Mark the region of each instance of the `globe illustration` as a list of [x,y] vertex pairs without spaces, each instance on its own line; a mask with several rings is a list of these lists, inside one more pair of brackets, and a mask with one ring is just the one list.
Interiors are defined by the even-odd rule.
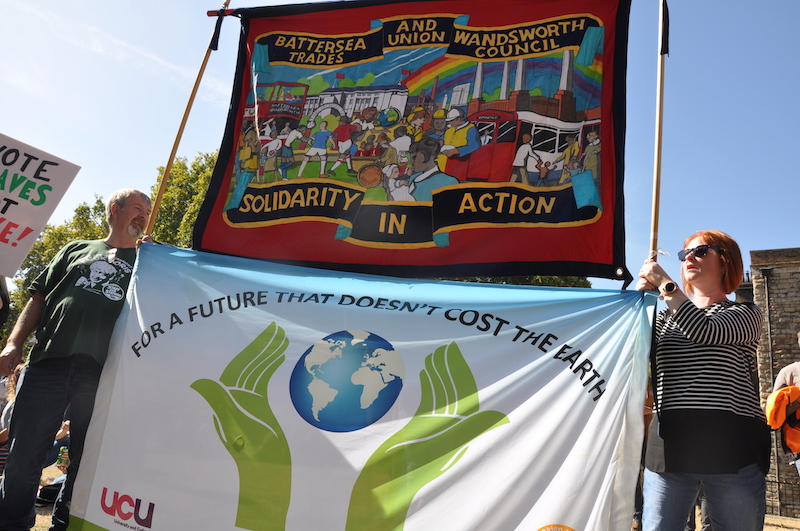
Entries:
[[399,121],[402,116],[398,110],[394,108],[389,108],[381,111],[378,116],[376,120],[377,124],[383,127],[389,127],[395,124]]
[[299,415],[310,424],[324,430],[334,432],[346,432],[358,430],[370,425],[385,415],[395,402],[402,388],[405,375],[405,366],[402,358],[388,341],[370,332],[350,330],[336,332],[318,341],[303,354],[294,367],[290,380],[290,393],[293,404]]

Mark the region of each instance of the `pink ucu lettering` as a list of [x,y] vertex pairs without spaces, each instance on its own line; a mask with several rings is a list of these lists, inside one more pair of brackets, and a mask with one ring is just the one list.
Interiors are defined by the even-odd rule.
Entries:
[[101,506],[104,512],[112,516],[116,516],[125,521],[129,520],[133,516],[137,524],[149,528],[152,526],[152,522],[154,509],[154,503],[149,503],[149,508],[147,514],[143,519],[140,515],[141,511],[142,500],[137,498],[134,502],[132,497],[128,495],[120,495],[116,490],[113,494],[113,499],[110,504],[107,503],[108,493],[108,489],[104,487],[102,493],[101,502]]

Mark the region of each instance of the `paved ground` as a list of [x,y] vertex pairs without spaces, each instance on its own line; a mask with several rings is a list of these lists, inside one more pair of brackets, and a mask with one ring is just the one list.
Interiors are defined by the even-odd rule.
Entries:
[[[798,530],[800,530],[800,519],[786,518],[771,516],[767,516],[765,522],[764,531]],[[696,530],[702,529],[699,513],[696,522]]]
[[789,529],[794,530],[800,530],[800,519],[776,517],[767,515],[764,530],[767,531],[776,531]]
[[[798,530],[800,530],[800,519],[789,518],[785,518],[767,515],[765,519],[764,531]],[[696,523],[696,530],[701,530],[701,522],[698,510],[698,515]]]

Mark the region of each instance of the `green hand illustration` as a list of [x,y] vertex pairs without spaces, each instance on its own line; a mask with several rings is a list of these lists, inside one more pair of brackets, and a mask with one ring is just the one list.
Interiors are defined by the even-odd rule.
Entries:
[[440,476],[456,463],[466,452],[470,441],[491,429],[509,422],[503,413],[496,411],[480,411],[478,392],[472,373],[456,344],[452,343],[437,349],[426,358],[424,370],[420,372],[421,400],[419,408],[408,424],[382,444],[368,460],[354,486],[349,507],[346,527],[347,531],[402,531],[411,500],[423,486]]
[[227,365],[218,382],[206,379],[197,380],[190,386],[204,397],[214,411],[214,422],[218,436],[236,463],[239,475],[239,497],[236,526],[255,531],[284,530],[289,505],[291,482],[291,460],[288,442],[269,405],[267,391],[270,378],[285,359],[284,352],[288,345],[284,330],[272,323]]

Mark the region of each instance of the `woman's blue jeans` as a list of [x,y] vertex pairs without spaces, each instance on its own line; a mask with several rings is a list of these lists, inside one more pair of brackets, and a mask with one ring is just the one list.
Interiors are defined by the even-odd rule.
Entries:
[[644,498],[643,531],[684,531],[688,515],[693,509],[697,493],[702,483],[714,531],[759,531],[763,529],[766,506],[766,480],[758,465],[754,464],[741,469],[737,474],[712,474],[658,473],[645,469],[644,476]]
[[70,463],[65,482],[55,506],[53,516],[53,531],[67,530],[69,507],[74,482],[82,456],[86,432],[93,412],[94,402],[102,366],[87,355],[74,355],[67,358],[47,359],[27,367],[15,403],[9,433],[10,450],[0,489],[0,529],[9,531],[28,530],[35,524],[35,501],[42,470],[67,406],[70,405]]

